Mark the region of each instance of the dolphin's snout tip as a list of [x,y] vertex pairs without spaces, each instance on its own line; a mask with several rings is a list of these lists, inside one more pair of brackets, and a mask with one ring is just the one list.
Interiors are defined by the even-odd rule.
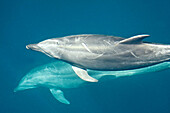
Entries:
[[36,44],[28,44],[30,45],[26,45],[26,49],[38,50],[37,51],[39,50],[39,46]]
[[26,45],[26,49],[29,49],[28,45]]
[[28,44],[30,45],[26,45],[26,49],[30,49],[33,48],[34,45],[32,44]]
[[18,91],[18,87],[16,87],[13,91],[13,92],[17,92]]

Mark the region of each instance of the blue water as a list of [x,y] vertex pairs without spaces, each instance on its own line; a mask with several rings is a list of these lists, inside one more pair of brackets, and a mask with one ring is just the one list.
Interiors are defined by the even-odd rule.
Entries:
[[111,81],[100,83],[82,88],[65,90],[65,96],[70,100],[71,105],[60,104],[50,93],[48,89],[42,88],[22,91],[14,93],[13,90],[18,84],[21,78],[29,71],[33,68],[53,61],[55,61],[44,54],[25,49],[25,45],[38,42],[48,38],[64,36],[76,34],[103,34],[127,37],[134,36],[132,35],[147,33],[152,36],[145,40],[147,41],[170,44],[170,0],[1,0],[0,3],[0,77],[0,113],[170,113],[170,70],[167,70],[155,73],[115,79]]

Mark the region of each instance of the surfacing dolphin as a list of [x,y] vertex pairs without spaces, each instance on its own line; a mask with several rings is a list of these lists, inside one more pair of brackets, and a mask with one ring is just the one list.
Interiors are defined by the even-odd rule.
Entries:
[[170,60],[170,45],[155,44],[141,41],[145,38],[149,36],[150,35],[139,35],[131,37],[126,39],[119,37],[112,36],[102,35],[82,34],[84,35],[77,35],[69,36],[58,38],[48,39],[37,44],[31,44],[26,46],[27,49],[30,49],[44,53],[49,56],[55,58],[60,59],[72,65],[72,67],[76,74],[85,81],[96,82],[98,81],[87,74],[86,68],[87,69],[106,71],[112,71],[125,70],[141,68],[157,64],[166,61]]
[[[15,93],[17,91],[28,89],[36,88],[40,87],[44,87],[49,88],[50,91],[55,98],[59,101],[65,104],[70,104],[70,103],[64,96],[62,89],[75,88],[85,85],[91,84],[90,83],[83,80],[78,77],[72,69],[72,66],[69,64],[61,61],[57,61],[57,62],[52,63],[37,67],[32,70],[22,78],[17,88],[14,89]],[[170,68],[170,62],[165,62],[163,63],[162,63],[147,67],[143,68],[130,70],[118,71],[101,71],[87,70],[89,74],[97,80],[98,80],[105,76],[109,76],[110,77],[106,77],[105,80],[112,79],[116,77],[127,76],[142,74],[164,70]]]

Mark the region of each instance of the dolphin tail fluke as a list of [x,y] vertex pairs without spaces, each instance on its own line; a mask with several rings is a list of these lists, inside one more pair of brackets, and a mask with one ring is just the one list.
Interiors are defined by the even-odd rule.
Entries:
[[66,104],[70,104],[70,103],[64,96],[63,91],[59,90],[60,89],[56,89],[52,88],[54,89],[50,89],[50,91],[55,98],[62,103]]
[[72,66],[72,68],[77,75],[82,79],[89,82],[98,82],[98,80],[94,78],[92,78],[92,77],[88,75],[87,71],[77,67]]

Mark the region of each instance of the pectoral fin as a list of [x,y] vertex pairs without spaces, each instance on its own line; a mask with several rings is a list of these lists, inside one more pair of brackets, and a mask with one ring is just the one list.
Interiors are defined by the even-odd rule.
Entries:
[[56,89],[52,88],[54,89],[50,89],[50,91],[55,98],[62,103],[66,104],[70,104],[70,103],[64,96],[63,91],[59,90],[60,89]]
[[77,75],[82,79],[89,82],[98,82],[98,80],[93,78],[92,77],[88,75],[87,71],[77,67],[72,66],[72,68]]

